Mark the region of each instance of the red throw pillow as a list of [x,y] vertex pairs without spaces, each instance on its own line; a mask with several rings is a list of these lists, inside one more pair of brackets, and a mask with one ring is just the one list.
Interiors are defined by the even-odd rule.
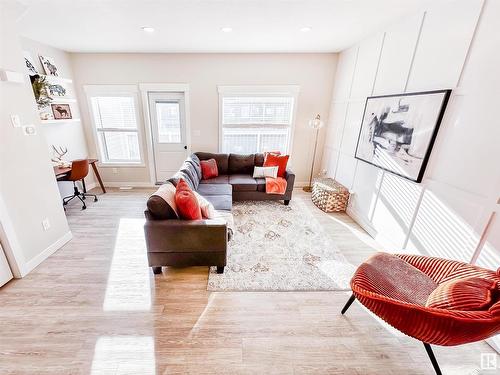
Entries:
[[213,159],[204,160],[200,162],[202,171],[202,178],[206,180],[207,179],[213,178],[218,176],[218,170],[216,160],[212,158]]
[[278,166],[278,171],[277,176],[280,177],[285,177],[285,175],[287,164],[289,157],[289,155],[278,155],[273,153],[269,153],[267,154],[266,154],[263,166],[265,167]]
[[456,279],[445,282],[439,285],[429,296],[426,303],[426,307],[454,310],[470,311],[487,310],[495,301],[494,297],[497,286],[497,281],[474,277],[463,279]]
[[194,193],[183,179],[180,179],[176,186],[175,201],[177,208],[178,213],[181,219],[188,220],[201,220],[202,216],[200,206],[196,197]]

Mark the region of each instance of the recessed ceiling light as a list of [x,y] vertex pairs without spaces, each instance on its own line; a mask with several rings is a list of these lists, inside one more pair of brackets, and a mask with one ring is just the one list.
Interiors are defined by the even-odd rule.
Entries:
[[225,33],[228,33],[233,31],[234,30],[230,27],[225,27],[221,28],[221,31]]
[[312,30],[312,28],[310,27],[303,27],[299,30],[302,32],[308,32]]
[[152,27],[141,27],[141,29],[145,32],[151,33],[155,31],[156,30]]

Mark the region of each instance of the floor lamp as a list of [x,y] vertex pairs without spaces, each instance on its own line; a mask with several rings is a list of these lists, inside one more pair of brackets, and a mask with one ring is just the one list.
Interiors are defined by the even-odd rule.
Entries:
[[312,180],[316,155],[318,139],[319,132],[321,127],[323,126],[323,122],[321,119],[320,115],[318,114],[315,118],[309,121],[309,125],[312,129],[316,130],[315,139],[314,151],[313,154],[311,170],[310,174],[309,185],[304,187],[303,186],[303,190],[307,192],[311,192],[312,190]]

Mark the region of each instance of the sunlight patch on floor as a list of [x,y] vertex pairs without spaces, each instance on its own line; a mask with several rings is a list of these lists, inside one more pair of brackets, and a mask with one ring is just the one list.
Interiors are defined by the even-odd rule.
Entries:
[[121,218],[120,221],[116,239],[112,262],[110,268],[103,307],[103,311],[139,311],[150,310],[151,306],[151,291],[149,270],[143,229],[144,219]]
[[155,375],[155,351],[153,338],[149,336],[100,336],[95,345],[93,361],[92,362],[91,375],[128,374]]

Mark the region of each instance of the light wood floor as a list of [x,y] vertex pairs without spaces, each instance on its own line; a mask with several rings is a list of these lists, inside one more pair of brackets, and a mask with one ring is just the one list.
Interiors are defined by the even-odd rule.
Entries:
[[[0,374],[204,374],[208,373],[231,374],[434,374],[421,343],[387,328],[355,302],[346,316],[340,316],[340,310],[350,294],[343,292],[251,292],[211,293],[206,291],[207,268],[165,269],[162,275],[154,277],[146,265],[142,227],[144,206],[148,192],[144,190],[123,193],[115,190],[105,195],[97,203],[89,202],[87,211],[80,211],[76,202],[67,212],[74,239],[22,280],[14,280],[0,290]],[[322,224],[326,226],[350,262],[357,265],[377,248],[376,244],[345,214],[326,215],[310,204]],[[434,349],[445,374],[480,374],[480,352],[492,352],[484,342],[465,346]],[[309,201],[306,193],[298,192],[294,198]]]

